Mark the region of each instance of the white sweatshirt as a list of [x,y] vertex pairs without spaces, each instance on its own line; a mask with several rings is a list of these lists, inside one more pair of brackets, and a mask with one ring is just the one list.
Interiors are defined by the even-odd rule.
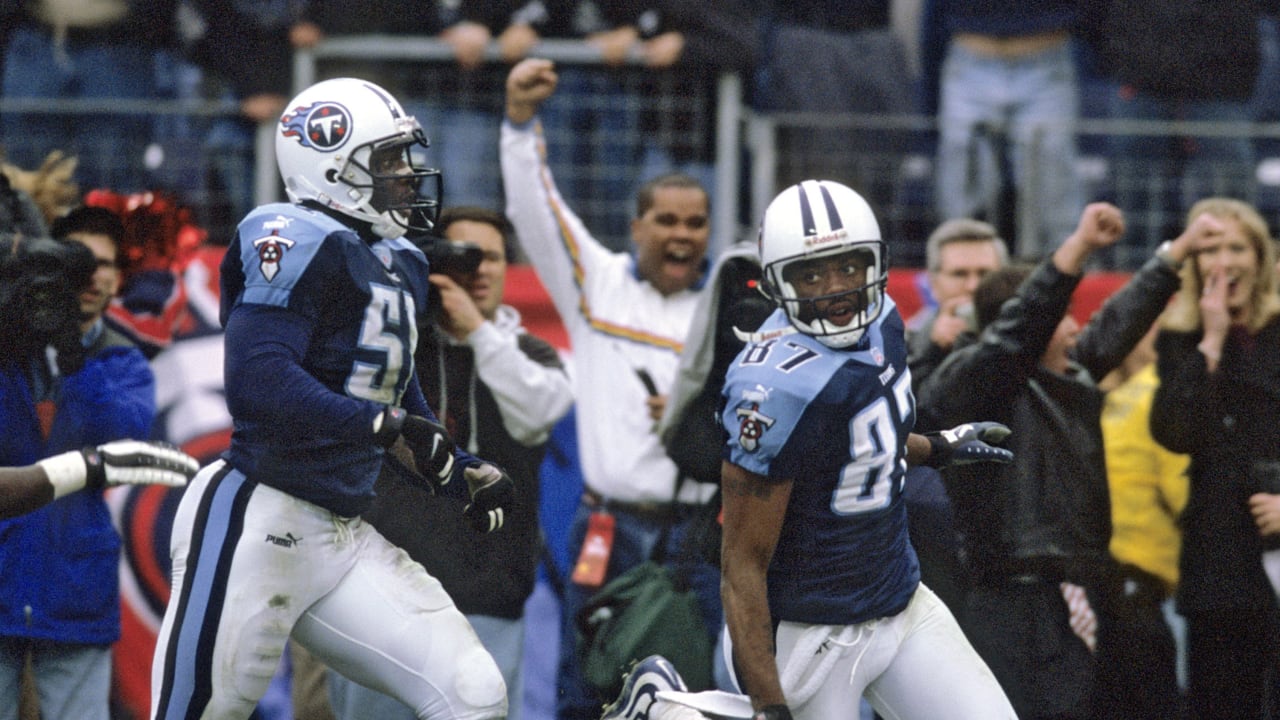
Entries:
[[[576,405],[580,461],[587,487],[608,498],[628,502],[671,500],[677,470],[660,443],[646,405],[647,391],[635,372],[643,368],[664,395],[672,387],[679,358],[701,290],[693,289],[664,296],[637,275],[632,255],[610,251],[592,238],[578,217],[564,204],[545,161],[545,147],[537,118],[518,126],[504,120],[501,138],[501,161],[508,215],[515,226],[522,248],[547,290],[569,335],[572,352],[571,374]],[[688,481],[680,493],[682,502],[704,501],[715,488]]]

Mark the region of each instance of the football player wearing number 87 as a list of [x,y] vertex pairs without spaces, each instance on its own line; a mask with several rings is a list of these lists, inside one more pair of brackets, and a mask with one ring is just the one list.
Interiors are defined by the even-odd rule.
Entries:
[[882,716],[923,720],[942,717],[989,720],[1015,717],[1002,690],[945,606],[919,579],[918,563],[908,537],[902,478],[908,463],[936,466],[985,461],[1010,462],[1013,454],[996,446],[1009,432],[996,423],[970,423],[929,437],[912,433],[915,416],[902,319],[886,288],[889,258],[874,213],[856,192],[835,182],[809,180],[784,190],[766,209],[758,239],[764,291],[779,307],[748,340],[726,375],[722,421],[729,432],[728,458],[722,465],[723,508],[722,595],[727,623],[726,654],[736,682],[760,717],[806,720],[855,719],[863,695]]
[[779,307],[757,330],[742,334],[747,344],[729,368],[724,385],[722,421],[729,432],[727,458],[722,465],[723,510],[722,595],[726,618],[725,659],[741,694],[681,692],[680,682],[651,657],[636,666],[622,696],[603,717],[639,720],[715,717],[812,720],[857,719],[862,696],[885,717],[925,720],[940,717],[989,720],[1015,717],[1004,693],[940,599],[919,582],[918,566],[907,532],[902,480],[907,463],[936,465],[985,461],[1010,462],[1012,454],[994,445],[1009,435],[1006,427],[993,423],[971,423],[931,437],[911,433],[915,417],[902,320],[886,289],[888,257],[874,215],[859,194],[836,182],[809,180],[784,190],[766,209],[759,240],[764,291]]
[[337,672],[413,707],[419,718],[503,718],[508,708],[500,670],[440,584],[359,516],[372,504],[374,483],[391,446],[406,446],[417,468],[393,461],[401,476],[429,491],[460,476],[471,494],[464,514],[478,532],[499,529],[512,499],[512,482],[501,469],[457,449],[425,401],[412,364],[419,321],[426,317],[429,265],[422,251],[403,236],[430,231],[440,195],[440,172],[415,166],[414,157],[428,143],[422,128],[387,91],[365,80],[342,78],[317,83],[294,98],[276,127],[276,158],[291,202],[261,205],[241,220],[220,268],[226,395],[235,426],[229,451],[194,477],[175,516],[171,547],[174,586],[157,642],[152,678],[152,718],[247,719],[265,692],[290,638]]
[[620,697],[603,717],[633,720],[680,720],[707,716],[765,720],[857,720],[863,696],[883,716],[910,720],[1015,718],[1010,702],[945,605],[919,581],[918,564],[908,536],[902,481],[907,464],[942,466],[979,462],[1011,462],[1013,454],[997,446],[1010,432],[1000,423],[967,423],[933,436],[911,433],[915,416],[902,319],[886,287],[888,258],[875,216],[855,191],[832,181],[809,180],[784,190],[766,209],[758,242],[765,291],[778,307],[757,331],[739,334],[748,342],[727,371],[722,419],[730,437],[722,473],[723,504],[722,595],[726,618],[725,659],[740,693],[684,693],[681,680],[660,658],[649,658],[634,667]]

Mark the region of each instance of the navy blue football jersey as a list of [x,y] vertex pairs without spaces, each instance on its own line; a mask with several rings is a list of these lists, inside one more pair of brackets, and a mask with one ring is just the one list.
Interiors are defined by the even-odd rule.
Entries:
[[856,346],[835,350],[804,334],[787,333],[791,326],[782,310],[775,311],[757,332],[766,339],[746,345],[725,376],[723,421],[729,436],[726,454],[730,462],[759,475],[794,482],[777,547],[768,572],[769,611],[778,619],[813,624],[847,625],[896,614],[906,606],[919,581],[918,560],[908,538],[906,507],[902,496],[907,437],[914,425],[915,411],[901,318],[893,302],[886,297],[886,308]]
[[405,405],[412,412],[427,412],[413,375],[419,313],[427,309],[427,260],[419,249],[403,238],[366,241],[348,226],[320,211],[281,202],[256,208],[240,224],[221,266],[222,321],[226,329],[226,388],[234,426],[228,459],[248,477],[348,516],[366,510],[382,460],[382,450],[371,443],[372,419],[385,405],[400,405],[408,387],[415,391],[419,402]]

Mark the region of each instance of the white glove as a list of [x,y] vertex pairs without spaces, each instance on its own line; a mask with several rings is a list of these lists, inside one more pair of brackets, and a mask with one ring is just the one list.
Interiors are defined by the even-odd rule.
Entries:
[[184,486],[200,467],[195,459],[168,443],[121,440],[76,451],[71,451],[39,461],[54,489],[55,499],[84,488],[94,489],[127,484],[156,484],[174,487]]

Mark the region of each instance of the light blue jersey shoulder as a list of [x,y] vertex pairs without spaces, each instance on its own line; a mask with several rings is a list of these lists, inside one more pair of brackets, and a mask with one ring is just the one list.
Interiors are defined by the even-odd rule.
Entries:
[[326,237],[340,231],[351,233],[350,229],[329,215],[286,202],[262,205],[249,213],[238,226],[239,250],[244,280],[243,302],[248,303],[287,306],[290,293],[322,247]]
[[[849,407],[861,402],[873,402],[888,379],[894,388],[910,382],[900,337],[895,341],[893,328],[902,333],[891,299],[878,319],[867,331],[866,339],[852,350],[832,350],[811,336],[790,332],[791,325],[781,310],[775,311],[756,332],[765,340],[748,344],[730,367],[724,387],[725,411],[722,419],[730,437],[730,461],[757,474],[769,476],[772,463],[792,440],[795,432],[803,427],[802,418],[812,419],[816,410],[826,403],[836,402]],[[903,397],[901,404],[914,409],[914,398]],[[855,378],[834,384],[837,373]],[[827,397],[838,387],[845,397]],[[844,414],[834,408],[836,416]]]

